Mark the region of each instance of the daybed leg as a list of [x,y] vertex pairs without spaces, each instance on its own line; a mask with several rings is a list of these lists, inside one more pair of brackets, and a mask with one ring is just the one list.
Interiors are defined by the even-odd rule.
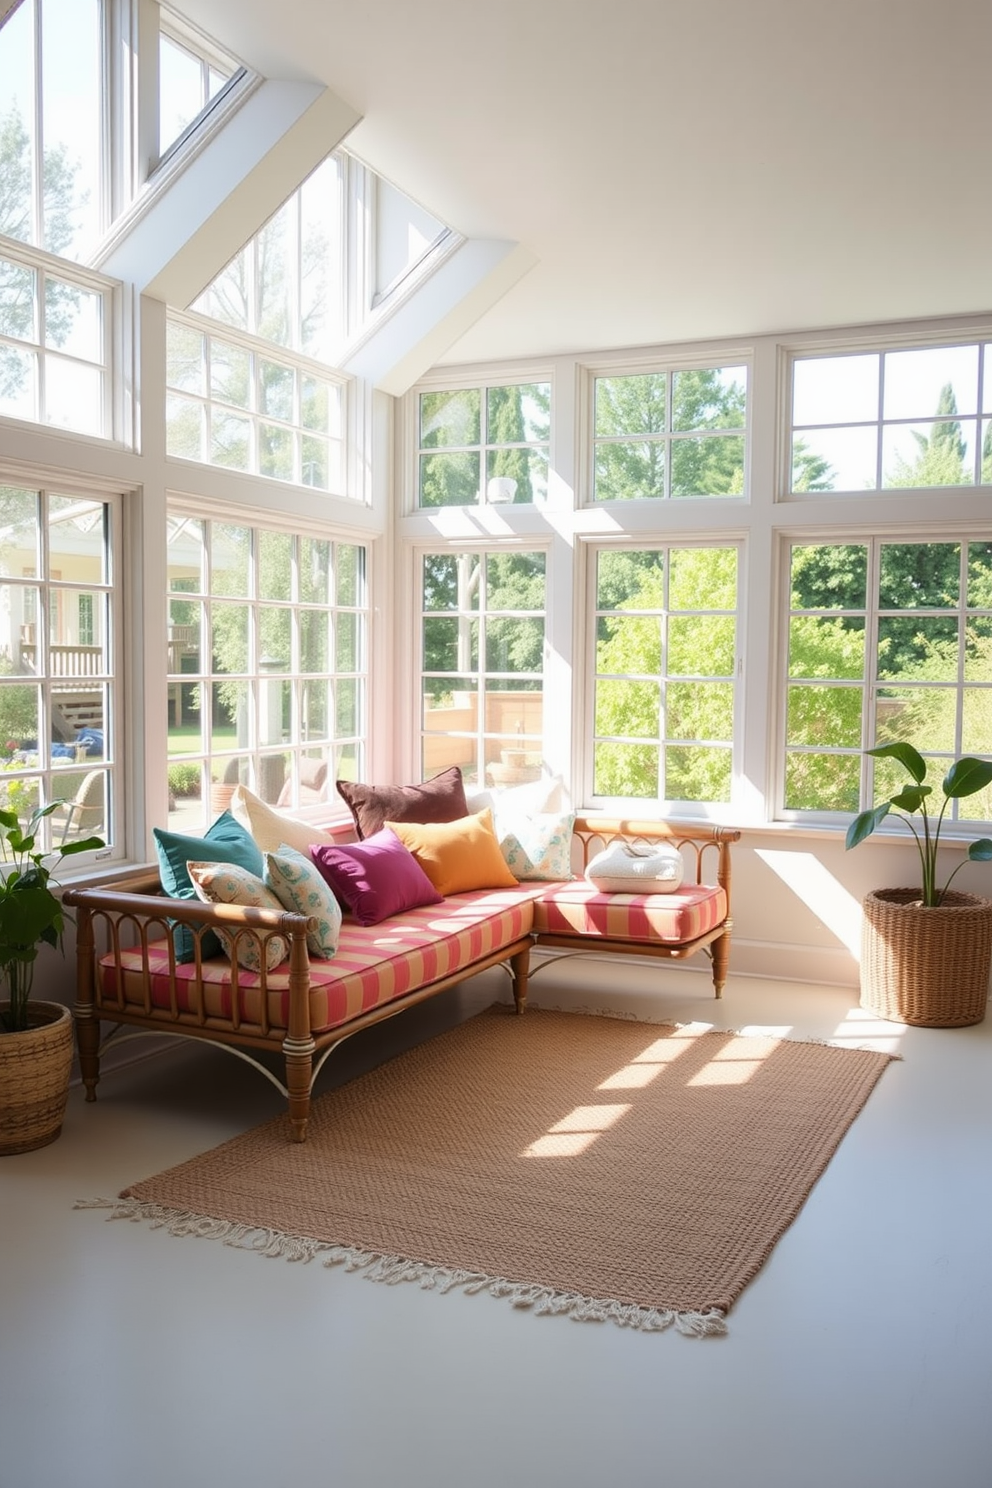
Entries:
[[516,1011],[518,1015],[524,1012],[526,1005],[528,989],[529,965],[529,946],[510,958],[513,992]]
[[86,1092],[85,1098],[88,1103],[96,1101],[96,1089],[100,1076],[100,1021],[96,1015],[94,1003],[94,944],[93,921],[90,911],[84,908],[79,911],[77,919],[77,1000],[74,1010],[74,1021],[81,1076]]
[[286,1078],[291,1134],[294,1141],[305,1142],[309,1117],[313,1056],[315,1045],[313,1040],[300,1041],[287,1037],[282,1044],[286,1062]]
[[93,1103],[96,1099],[96,1090],[100,1077],[100,1059],[99,1055],[100,1027],[99,1021],[92,1015],[92,1009],[83,1009],[78,1002],[75,1009],[75,1029],[81,1076],[85,1089],[85,1100]]
[[716,999],[722,998],[723,992],[729,969],[730,934],[728,930],[712,944],[712,958],[713,980]]

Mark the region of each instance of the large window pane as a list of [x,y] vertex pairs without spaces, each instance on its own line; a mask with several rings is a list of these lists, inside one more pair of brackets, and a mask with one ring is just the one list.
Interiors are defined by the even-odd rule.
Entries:
[[418,500],[421,507],[542,502],[547,498],[551,391],[549,383],[530,383],[421,393],[419,404],[419,475]]
[[[204,813],[223,811],[239,781],[282,810],[334,799],[335,760],[346,759],[350,768],[365,756],[365,548],[281,531],[194,518],[177,510],[169,518],[169,752],[170,822],[185,829],[204,826]],[[352,606],[340,611],[332,600],[337,589],[349,596]],[[210,781],[208,797],[199,782]]]
[[421,765],[425,776],[457,763],[467,780],[498,786],[540,777],[542,768],[544,720],[542,699],[545,625],[545,558],[542,552],[427,554],[422,559],[421,663],[423,708]]
[[987,362],[988,344],[974,341],[955,346],[926,346],[837,357],[798,357],[793,365],[791,492],[922,489],[974,484],[992,472],[992,440],[985,448],[986,430],[978,415],[979,371]]
[[[992,743],[981,732],[987,713],[986,690],[992,680],[992,544],[980,540],[965,546],[958,540],[898,541],[876,538],[865,544],[792,546],[784,806],[786,811],[853,812],[901,790],[908,780],[899,766],[865,753],[876,745],[907,741],[932,760],[931,777],[940,777],[958,754],[992,754]],[[975,807],[952,800],[947,820],[964,819]]]
[[[593,735],[593,792],[599,796],[693,802],[727,802],[731,794],[737,655],[737,554],[734,548],[698,546],[681,548],[607,551],[597,553]],[[636,743],[640,737],[656,741],[651,749]]]
[[745,438],[725,431],[747,427],[747,373],[744,367],[713,367],[596,378],[594,390],[594,496],[597,501],[649,498],[689,498],[745,494]]

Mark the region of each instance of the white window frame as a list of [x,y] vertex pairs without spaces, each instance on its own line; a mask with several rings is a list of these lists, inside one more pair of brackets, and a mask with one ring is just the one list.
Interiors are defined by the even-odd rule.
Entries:
[[[351,390],[354,381],[319,362],[313,361],[261,338],[251,336],[204,316],[169,310],[168,321],[205,337],[208,369],[211,342],[222,342],[241,348],[251,359],[252,372],[248,408],[229,404],[210,394],[209,387],[200,393],[166,383],[166,394],[197,404],[204,410],[204,439],[200,459],[171,452],[168,458],[237,472],[240,468],[209,460],[210,432],[213,410],[229,412],[250,421],[249,460],[243,472],[284,485],[289,484],[326,496],[349,498],[353,490],[351,451],[353,445],[352,428],[356,415]],[[337,390],[340,398],[339,434],[325,434],[307,429],[297,420],[281,420],[258,409],[258,359],[279,365],[292,372],[297,390],[303,378],[311,377]],[[339,482],[324,487],[268,474],[260,470],[258,427],[260,423],[270,423],[284,428],[292,434],[299,461],[294,454],[294,475],[301,474],[302,442],[307,436],[325,440],[330,455],[336,444]],[[296,397],[293,407],[298,410],[299,401]]]
[[[0,236],[0,255],[37,275],[38,335],[29,339],[4,336],[0,328],[0,343],[18,349],[25,349],[36,358],[37,373],[35,406],[36,418],[10,420],[16,423],[31,423],[75,438],[121,442],[123,419],[120,368],[123,364],[120,323],[121,287],[118,282],[82,266]],[[44,326],[45,304],[44,280],[48,276],[77,286],[86,293],[99,295],[101,302],[101,349],[99,362],[84,361],[61,352],[58,347],[46,347]],[[45,364],[48,357],[99,369],[101,385],[101,428],[97,431],[67,429],[46,419]],[[11,416],[0,414],[0,422]]]
[[[129,657],[125,639],[130,601],[122,582],[126,569],[123,559],[127,538],[124,527],[127,498],[135,494],[105,480],[21,462],[0,464],[0,484],[60,496],[100,502],[109,507],[110,537],[106,553],[106,578],[100,585],[87,580],[86,591],[108,596],[108,629],[104,649],[107,668],[92,677],[107,703],[103,719],[104,747],[102,759],[86,756],[59,766],[38,764],[25,770],[25,778],[39,781],[45,801],[69,799],[66,784],[92,769],[106,769],[108,819],[98,833],[107,845],[102,849],[72,858],[72,874],[60,873],[63,879],[77,874],[98,861],[102,864],[125,861],[134,827],[128,808],[127,715],[124,683]],[[56,578],[50,573],[47,528],[43,526],[39,574],[35,577],[24,575],[20,583],[39,592],[39,601],[35,609],[36,647],[49,647],[50,618],[59,593],[80,587],[70,577]],[[54,675],[47,661],[40,683],[44,695],[43,718],[49,717],[51,696],[63,690],[66,676]],[[51,841],[52,826],[47,821],[42,827],[42,841]]]
[[[548,718],[542,714],[542,737],[521,734],[519,746],[515,742],[517,735],[486,729],[486,683],[494,674],[486,670],[484,637],[486,619],[531,619],[538,615],[545,619],[540,678],[536,673],[521,673],[530,680],[540,680],[539,696],[547,691],[548,630],[546,620],[549,604],[549,549],[545,541],[520,541],[511,546],[498,544],[449,546],[442,542],[417,546],[412,553],[416,565],[413,588],[415,596],[417,623],[414,639],[414,672],[411,698],[412,732],[417,741],[414,753],[414,767],[420,779],[438,772],[425,764],[428,741],[452,738],[471,742],[474,758],[465,773],[467,781],[475,773],[479,777],[472,788],[482,790],[503,782],[488,776],[487,741],[502,739],[506,749],[518,749],[529,756],[539,756],[539,762],[528,761],[538,775],[546,762],[544,742],[548,732]],[[423,713],[426,677],[435,675],[423,667],[423,635],[426,612],[423,580],[425,559],[434,556],[475,558],[484,566],[490,556],[501,555],[540,555],[544,560],[545,611],[474,609],[469,605],[462,609],[429,612],[430,616],[445,618],[463,617],[469,622],[478,622],[480,635],[478,662],[475,667],[451,675],[464,676],[472,674],[476,683],[475,722],[471,727],[449,731],[425,730]]]
[[[199,130],[208,116],[224,110],[226,101],[241,89],[251,76],[248,68],[190,21],[165,5],[159,4],[159,39],[164,36],[176,46],[199,62],[203,76],[205,101],[199,111],[174,140],[163,142],[158,138],[155,153],[158,167],[163,166],[183,148],[192,135]],[[227,73],[226,80],[214,96],[210,98],[207,76],[210,70]],[[156,69],[159,64],[160,49],[156,48]],[[158,137],[158,113],[156,109],[155,130]]]
[[[675,818],[725,818],[739,801],[743,723],[743,636],[746,619],[747,546],[741,538],[717,532],[702,538],[683,538],[677,533],[667,533],[650,540],[633,538],[606,543],[591,541],[584,543],[586,625],[583,646],[583,680],[581,797],[594,810],[627,815],[651,814],[663,807],[664,815]],[[597,606],[598,557],[601,553],[664,551],[667,563],[672,550],[731,548],[737,555],[734,664],[730,678],[713,679],[730,682],[734,691],[732,736],[729,742],[730,800],[725,802],[702,802],[596,794],[595,788],[595,722],[597,670],[597,623],[602,613]],[[660,734],[654,738],[635,738],[630,742],[657,746],[660,751],[678,742]],[[665,671],[657,675],[662,692],[671,680],[682,680],[681,675]],[[701,674],[696,681],[711,680]]]
[[[239,779],[258,794],[266,757],[288,753],[299,759],[320,750],[328,756],[327,783],[331,792],[341,747],[355,749],[359,779],[367,769],[369,760],[372,676],[371,635],[373,616],[373,537],[260,510],[232,507],[215,502],[193,502],[190,497],[169,496],[168,522],[187,520],[247,528],[252,532],[247,596],[216,594],[211,586],[209,533],[204,558],[206,570],[196,591],[166,589],[166,603],[185,600],[202,607],[205,622],[200,632],[200,666],[196,672],[171,672],[168,684],[170,692],[182,685],[200,688],[200,707],[211,707],[211,685],[219,680],[244,683],[247,690],[246,741],[223,751],[201,746],[182,754],[168,754],[168,764],[195,763],[201,769],[202,826],[207,824],[212,786],[224,782],[213,779],[214,770],[236,762],[247,762],[247,772],[239,767]],[[333,662],[327,673],[307,673],[291,667],[272,676],[277,683],[289,683],[296,695],[309,677],[327,682],[330,695],[340,678],[357,679],[360,696],[359,733],[336,737],[336,718],[332,707],[329,720],[331,737],[308,740],[298,736],[276,743],[261,738],[262,689],[266,680],[257,651],[258,628],[255,621],[260,611],[271,606],[295,613],[305,613],[309,607],[296,596],[276,602],[258,594],[258,534],[264,532],[292,538],[301,537],[364,550],[363,592],[355,604],[342,604],[335,593],[328,604],[314,607],[321,613],[356,615],[362,620],[357,670],[338,673]],[[249,607],[249,656],[245,672],[215,673],[209,653],[209,607],[217,599]],[[291,808],[305,819],[308,809],[299,803]],[[299,719],[294,702],[293,717]],[[326,818],[326,803],[320,813]]]
[[[927,417],[908,419],[885,419],[883,415],[884,382],[880,388],[877,419],[844,424],[793,424],[795,365],[800,361],[872,354],[879,356],[884,367],[885,354],[977,345],[990,348],[986,358],[978,355],[977,412],[957,415],[958,422],[975,422],[978,436],[975,450],[976,478],[981,474],[982,426],[992,418],[988,387],[983,387],[983,365],[992,355],[992,331],[987,323],[965,328],[951,327],[913,332],[893,327],[889,333],[855,339],[847,334],[829,342],[805,343],[799,339],[782,352],[782,406],[776,499],[781,502],[806,502],[841,499],[852,496],[889,501],[904,498],[908,488],[885,486],[882,481],[883,437],[885,428],[930,421]],[[804,492],[792,490],[792,445],[794,434],[834,427],[861,427],[877,429],[876,486],[863,490],[840,487],[830,490]],[[966,494],[989,488],[978,479],[971,485],[917,488],[931,492]]]
[[[613,511],[642,501],[653,504],[682,505],[705,502],[708,506],[721,501],[745,503],[751,500],[754,361],[750,347],[701,351],[688,350],[682,355],[677,353],[658,358],[637,357],[610,359],[588,364],[584,370],[584,394],[579,433],[584,457],[580,461],[579,504],[599,509],[608,506]],[[742,437],[744,446],[744,489],[742,493],[671,497],[671,458],[665,458],[665,494],[625,500],[596,497],[596,451],[599,444],[634,441],[646,436],[664,443],[668,452],[677,439],[699,436],[689,431],[673,433],[671,429],[672,378],[676,373],[715,370],[731,365],[743,368],[746,376],[746,411],[744,427],[719,431],[701,431],[717,437]],[[665,375],[667,380],[666,431],[658,435],[596,436],[596,383],[602,379],[636,377]]]
[[[874,762],[865,752],[875,745],[875,697],[877,689],[894,690],[913,688],[912,678],[876,682],[873,660],[876,654],[881,609],[876,602],[879,556],[883,544],[960,544],[963,558],[970,543],[992,543],[992,521],[967,524],[949,523],[927,530],[887,526],[852,533],[847,529],[789,530],[781,534],[778,564],[781,620],[775,686],[777,696],[774,795],[770,810],[773,820],[802,826],[845,827],[854,813],[786,807],[786,764],[790,750],[788,737],[789,657],[791,602],[791,547],[865,546],[868,558],[864,635],[865,669],[860,684],[850,680],[847,685],[862,696],[861,729],[859,744],[807,750],[792,745],[792,752],[858,757],[860,778],[859,812],[875,804]],[[931,785],[964,750],[961,741],[961,699],[966,688],[981,685],[963,675],[964,652],[959,647],[957,681],[932,684],[956,695],[956,736],[953,751],[936,751],[928,769]],[[937,618],[960,618],[967,608],[960,594],[957,606],[920,607]],[[954,837],[959,810],[953,802],[943,829],[949,838]],[[829,684],[844,679],[816,678],[813,683]],[[992,739],[987,753],[992,758]]]

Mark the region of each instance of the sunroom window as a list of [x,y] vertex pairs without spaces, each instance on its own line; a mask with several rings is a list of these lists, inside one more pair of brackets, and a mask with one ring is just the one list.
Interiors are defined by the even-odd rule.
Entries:
[[38,803],[63,802],[41,827],[45,845],[97,834],[110,844],[118,840],[116,723],[118,704],[114,640],[120,595],[113,589],[115,505],[103,497],[21,485],[0,484],[0,804],[24,818]]
[[685,547],[602,549],[595,555],[594,674],[592,709],[592,792],[595,797],[695,804],[728,803],[731,796],[737,665],[738,551],[733,545]]
[[103,146],[103,7],[100,0],[22,0],[0,25],[0,234],[75,261],[88,261],[106,223]]
[[594,378],[594,459],[593,492],[596,501],[648,498],[687,498],[743,495],[746,489],[747,367],[719,366],[604,376]]
[[191,305],[191,310],[220,323],[332,367],[339,360],[345,336],[345,160],[340,151],[324,160]]
[[421,392],[419,400],[419,466],[418,495],[420,507],[543,502],[547,493],[551,406],[551,385],[546,381]]
[[163,7],[160,11],[159,58],[159,155],[167,154],[232,81],[244,73],[244,68],[234,58],[176,14]]
[[452,765],[460,765],[465,781],[481,785],[509,785],[541,777],[543,750],[543,676],[546,602],[545,553],[532,551],[494,552],[428,552],[421,559],[421,766],[425,779]]
[[175,508],[168,524],[168,624],[170,824],[182,827],[200,825],[226,806],[238,782],[247,785],[265,800],[288,809],[333,797],[335,778],[361,779],[366,766],[368,650],[367,552],[363,545],[229,520],[203,519]]
[[344,446],[345,384],[317,363],[276,355],[269,347],[250,338],[220,335],[202,319],[170,314],[167,330],[167,385],[166,424],[168,454],[345,495]]
[[83,270],[73,271],[69,265],[50,266],[42,254],[19,253],[13,247],[0,253],[0,415],[38,422],[89,435],[109,437],[112,432],[110,341],[113,299],[111,282]]
[[796,357],[792,365],[792,492],[862,491],[992,484],[992,341]]
[[[861,751],[879,744],[907,740],[935,765],[930,774],[939,778],[960,753],[988,756],[992,750],[992,533],[967,539],[934,537],[928,541],[873,538],[864,541],[790,544],[791,601],[789,610],[784,812],[853,813],[897,792],[906,782],[904,774],[889,761],[866,758]],[[992,790],[952,803],[951,817],[992,819]]]

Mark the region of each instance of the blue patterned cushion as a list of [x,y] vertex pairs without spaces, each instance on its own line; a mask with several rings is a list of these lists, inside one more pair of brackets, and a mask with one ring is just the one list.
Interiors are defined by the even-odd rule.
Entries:
[[575,812],[561,813],[544,813],[528,818],[514,816],[501,820],[497,815],[497,830],[504,859],[518,881],[559,881],[572,879],[571,852]]
[[316,918],[317,929],[306,936],[309,955],[321,959],[330,959],[336,951],[342,923],[341,907],[325,880],[312,861],[294,848],[283,842],[277,852],[264,852],[264,882],[276,896],[284,909]]

